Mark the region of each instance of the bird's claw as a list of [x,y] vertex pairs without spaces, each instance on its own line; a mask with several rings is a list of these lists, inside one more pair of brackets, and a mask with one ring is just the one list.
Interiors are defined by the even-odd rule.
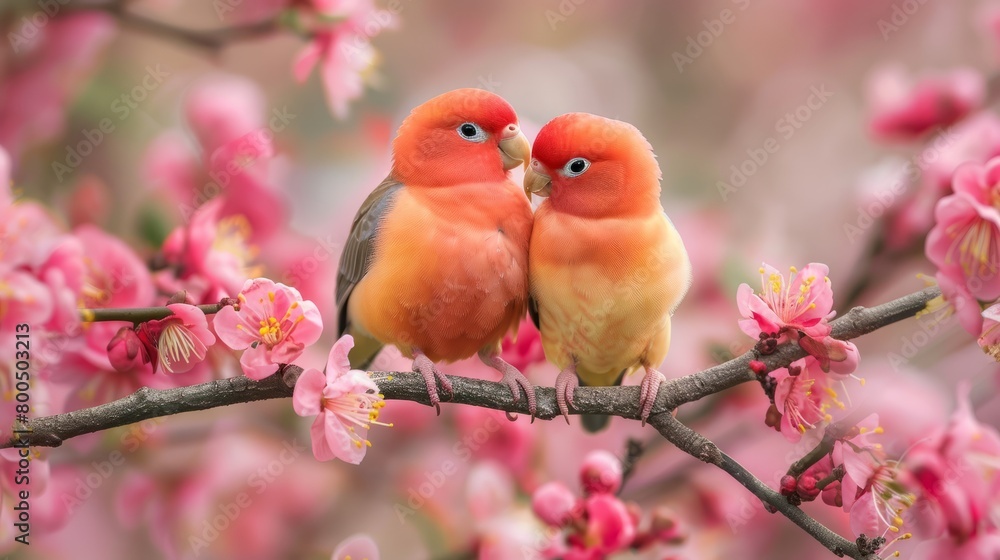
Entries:
[[569,406],[574,406],[574,391],[578,387],[579,383],[574,367],[572,366],[561,371],[555,382],[555,386],[557,405],[567,424],[569,425]]
[[434,364],[429,358],[422,354],[418,354],[413,361],[413,371],[421,374],[426,384],[430,404],[435,407],[438,417],[441,413],[440,402],[441,400],[438,394],[437,386],[439,382],[447,401],[453,398],[453,388],[450,381]]
[[[537,410],[535,388],[527,378],[516,368],[494,353],[483,353],[479,356],[484,363],[502,373],[501,382],[507,385],[511,392],[514,403],[518,403],[520,399],[520,394],[523,389],[527,399],[528,411],[533,423]],[[509,421],[516,420],[517,416],[507,411],[506,415]]]
[[646,373],[640,385],[640,396],[639,400],[641,425],[645,426],[648,418],[656,402],[660,386],[666,379],[664,375],[657,370],[646,367]]

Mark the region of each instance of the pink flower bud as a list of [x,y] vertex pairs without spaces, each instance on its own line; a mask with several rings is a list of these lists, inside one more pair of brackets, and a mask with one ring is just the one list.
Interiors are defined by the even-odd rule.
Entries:
[[757,375],[763,375],[767,373],[767,369],[765,364],[761,361],[757,360],[751,360],[749,363],[749,368]]
[[613,494],[620,488],[622,481],[622,465],[618,458],[606,451],[599,450],[590,453],[586,456],[581,467],[580,479],[585,493],[589,494],[606,493]]
[[559,482],[549,482],[538,488],[532,496],[532,509],[541,521],[553,527],[560,527],[568,521],[576,504],[576,498],[566,486]]
[[820,491],[816,486],[816,478],[810,475],[806,474],[799,479],[795,490],[804,501],[810,501],[815,499],[819,495]]
[[796,492],[797,486],[797,482],[796,478],[790,475],[785,475],[781,478],[780,485],[780,493],[785,496],[788,496]]
[[140,359],[140,351],[142,348],[142,344],[135,332],[131,327],[122,327],[115,335],[108,344],[107,349],[109,359],[112,366],[119,372],[127,372],[141,364]]

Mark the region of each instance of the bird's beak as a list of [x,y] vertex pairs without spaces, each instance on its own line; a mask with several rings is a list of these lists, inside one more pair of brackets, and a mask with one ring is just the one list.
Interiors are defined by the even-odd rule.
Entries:
[[545,173],[545,168],[538,160],[532,159],[526,170],[523,183],[525,192],[530,201],[532,194],[536,194],[542,197],[548,197],[551,192],[551,177]]
[[499,148],[503,164],[504,170],[510,170],[522,164],[526,166],[530,157],[530,151],[531,147],[529,142],[516,124],[511,124],[507,126],[499,143]]

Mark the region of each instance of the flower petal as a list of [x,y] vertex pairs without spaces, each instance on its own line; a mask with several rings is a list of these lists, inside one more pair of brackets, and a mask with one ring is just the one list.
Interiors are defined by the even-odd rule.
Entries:
[[245,350],[240,360],[241,365],[245,375],[251,379],[260,380],[273,374],[277,371],[277,367],[276,363],[272,361],[267,350],[262,343],[255,348],[249,348]]
[[326,385],[326,378],[323,373],[318,370],[310,367],[301,374],[295,384],[293,392],[293,407],[296,413],[301,416],[314,416],[319,414],[321,410],[321,403],[323,395],[323,390]]
[[335,343],[330,352],[327,363],[327,376],[339,376],[349,371],[351,367],[348,357],[350,351],[354,345],[354,338],[350,335],[344,335]]

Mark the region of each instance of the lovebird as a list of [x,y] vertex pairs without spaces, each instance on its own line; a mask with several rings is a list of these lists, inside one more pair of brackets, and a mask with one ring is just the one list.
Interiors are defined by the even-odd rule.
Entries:
[[533,220],[529,198],[508,176],[511,169],[528,162],[531,145],[521,131],[515,111],[501,96],[479,89],[457,89],[434,98],[415,108],[400,126],[392,145],[393,161],[389,176],[367,197],[355,217],[339,263],[336,293],[339,318],[339,335],[352,334],[356,344],[349,357],[353,368],[366,368],[384,344],[395,345],[424,378],[431,403],[440,411],[437,381],[449,396],[452,386],[434,362],[449,362],[478,355],[483,362],[501,372],[517,403],[523,388],[532,417],[535,413],[535,392],[524,374],[500,358],[500,343],[507,333],[514,333],[526,312],[528,297],[528,250]]
[[[549,121],[537,135],[524,181],[525,193],[547,197],[536,210],[530,248],[529,269],[531,297],[529,312],[539,329],[546,358],[562,370],[556,380],[557,403],[567,422],[574,391],[580,382],[588,386],[620,385],[624,376],[642,367],[646,371],[641,385],[640,408],[643,425],[650,414],[664,376],[656,369],[665,360],[671,341],[671,316],[691,284],[691,267],[684,243],[659,203],[661,172],[648,141],[630,124],[586,113],[570,113]],[[582,423],[591,432],[606,426],[609,416],[585,415]]]

